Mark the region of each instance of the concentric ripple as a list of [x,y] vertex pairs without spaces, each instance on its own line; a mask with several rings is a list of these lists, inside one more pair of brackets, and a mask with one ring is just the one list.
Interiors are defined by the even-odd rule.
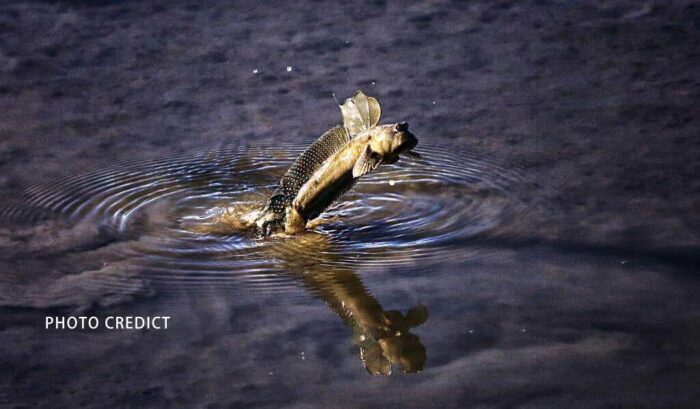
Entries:
[[[197,154],[180,155],[154,161],[122,163],[109,168],[76,176],[65,176],[50,186],[37,182],[26,182],[20,192],[4,192],[0,207],[0,218],[17,222],[39,224],[56,219],[70,220],[70,224],[95,225],[101,232],[108,228],[117,239],[110,243],[122,267],[155,285],[186,288],[245,284],[270,291],[285,290],[295,275],[338,268],[366,271],[411,267],[438,259],[467,259],[485,255],[484,249],[468,245],[470,239],[497,229],[524,210],[518,192],[523,179],[519,171],[485,155],[446,146],[427,146],[420,150],[424,158],[416,161],[404,159],[393,165],[386,165],[362,179],[360,183],[322,216],[309,234],[261,240],[246,232],[230,231],[215,225],[216,217],[227,209],[254,209],[262,205],[284,172],[305,146],[263,149],[226,148]],[[117,286],[131,283],[105,274],[103,284]],[[91,250],[103,255],[106,249]],[[99,271],[92,279],[100,280]]]

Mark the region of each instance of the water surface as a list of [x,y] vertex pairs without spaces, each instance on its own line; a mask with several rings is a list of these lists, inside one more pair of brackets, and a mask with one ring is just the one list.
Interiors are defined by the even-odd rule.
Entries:
[[[182,0],[163,5],[150,2],[4,2],[0,8],[0,406],[15,408],[95,407],[322,408],[516,408],[697,408],[700,360],[698,257],[698,134],[697,5],[690,1],[523,2],[493,1],[372,2],[319,7],[318,2],[220,2],[197,4]],[[261,240],[211,224],[222,211],[250,209],[262,203],[298,152],[342,118],[330,93],[342,99],[360,88],[381,100],[385,122],[409,122],[425,160],[384,167],[365,178],[302,237]],[[46,315],[171,315],[168,331],[51,331],[43,329]]]
[[[105,383],[129,384],[119,367],[136,364],[142,376],[155,375],[159,386],[139,392],[138,399],[155,404],[167,402],[171,393],[160,382],[173,376],[192,379],[194,390],[216,388],[212,393],[260,406],[260,391],[269,389],[272,407],[287,399],[322,401],[333,396],[314,385],[326,376],[345,398],[371,405],[386,401],[407,405],[401,394],[409,393],[417,399],[408,407],[422,407],[438,394],[457,407],[469,392],[485,400],[497,399],[493,392],[524,381],[526,390],[543,382],[534,374],[574,364],[594,382],[596,371],[615,369],[658,341],[641,342],[629,333],[662,331],[672,324],[653,307],[629,309],[628,301],[653,297],[645,288],[664,277],[629,260],[535,244],[521,234],[535,209],[531,198],[537,190],[518,166],[461,146],[425,146],[422,161],[403,160],[369,175],[311,226],[310,231],[299,236],[258,239],[252,232],[236,231],[216,221],[223,215],[260,207],[303,146],[230,148],[115,164],[82,174],[64,175],[53,183],[28,180],[22,187],[4,191],[0,214],[22,244],[5,246],[11,261],[42,254],[46,266],[61,266],[56,273],[43,275],[34,286],[22,270],[4,277],[6,288],[14,284],[20,291],[3,293],[3,304],[19,309],[86,315],[170,315],[172,327],[166,332],[45,331],[43,346],[61,352],[52,359],[107,360]],[[679,308],[690,295],[681,286],[671,291],[665,308]],[[38,363],[31,379],[42,371],[50,378],[58,366]],[[482,393],[461,387],[485,381],[497,383]],[[388,384],[373,378],[382,375],[400,376],[409,377]],[[4,332],[10,341],[24,333],[21,327]],[[137,364],[122,354],[157,358]],[[42,313],[28,316],[35,325],[41,325]],[[348,394],[358,386],[364,389],[361,398]],[[83,345],[78,356],[65,348]],[[633,325],[644,317],[647,323],[638,329]],[[229,392],[224,379],[234,379]],[[318,380],[299,383],[299,377]]]

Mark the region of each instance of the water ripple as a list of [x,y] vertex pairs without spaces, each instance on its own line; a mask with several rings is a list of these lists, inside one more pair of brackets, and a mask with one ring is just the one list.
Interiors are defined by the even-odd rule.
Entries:
[[[26,181],[19,190],[0,192],[0,219],[37,225],[51,219],[66,219],[73,223],[93,224],[112,230],[121,244],[113,249],[121,258],[124,269],[139,272],[140,279],[169,288],[232,285],[279,291],[294,284],[288,273],[301,274],[308,268],[351,268],[354,272],[425,266],[433,260],[466,259],[484,256],[487,250],[463,244],[472,238],[504,226],[526,210],[520,196],[524,179],[520,171],[489,156],[450,146],[434,146],[422,150],[423,159],[416,161],[403,159],[363,178],[354,189],[324,214],[310,233],[291,238],[256,239],[252,234],[202,230],[217,213],[228,207],[254,208],[262,204],[286,169],[305,146],[290,146],[283,149],[256,149],[228,148],[149,161],[121,163],[109,168],[76,176],[64,176],[50,185],[40,181]],[[134,285],[117,277],[104,276],[99,284],[119,288]]]

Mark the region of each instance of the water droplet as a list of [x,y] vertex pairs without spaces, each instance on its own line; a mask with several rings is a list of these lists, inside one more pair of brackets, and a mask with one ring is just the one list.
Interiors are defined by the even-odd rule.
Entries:
[[286,69],[287,72],[291,72],[293,68],[291,67],[293,66],[287,66]]

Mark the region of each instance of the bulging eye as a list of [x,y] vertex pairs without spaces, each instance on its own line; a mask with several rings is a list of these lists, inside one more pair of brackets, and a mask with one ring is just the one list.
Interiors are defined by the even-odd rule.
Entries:
[[409,130],[408,129],[408,125],[406,122],[403,122],[395,124],[393,130],[396,132],[400,132]]

